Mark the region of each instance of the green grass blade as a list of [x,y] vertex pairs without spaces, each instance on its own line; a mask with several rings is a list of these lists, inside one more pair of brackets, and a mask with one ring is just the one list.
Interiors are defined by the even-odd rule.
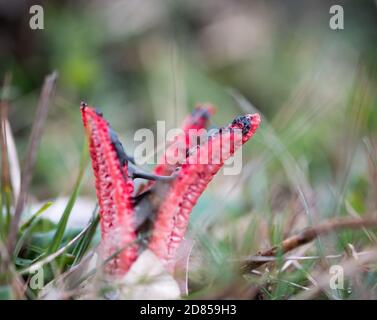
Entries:
[[22,233],[19,239],[16,244],[13,255],[13,259],[17,258],[22,247],[25,242],[25,241],[38,222],[38,217],[46,210],[52,205],[52,202],[47,202],[21,226],[20,230]]
[[77,265],[82,259],[84,256],[88,248],[89,248],[94,236],[100,220],[100,216],[98,215],[94,217],[90,224],[90,227],[86,233],[75,248],[74,247],[73,254],[75,257],[74,261],[72,265],[73,266]]
[[58,250],[59,247],[61,246],[64,234],[70,214],[79,194],[81,184],[88,162],[89,157],[88,156],[88,149],[85,143],[82,151],[80,167],[79,173],[77,179],[75,183],[74,189],[70,197],[60,220],[57,226],[57,229],[51,244],[48,248],[46,252],[46,256]]
[[35,213],[20,227],[20,231],[23,232],[34,222],[36,218],[37,218],[53,204],[53,202],[47,202]]
[[34,264],[24,269],[19,271],[19,274],[22,275],[27,274],[34,270],[36,270],[45,266],[46,265],[50,264],[52,262],[57,258],[63,254],[72,246],[80,240],[87,231],[89,228],[89,224],[87,227],[82,230],[82,231],[66,244],[58,250],[51,254],[47,256],[44,255],[40,257],[43,259],[38,259]]

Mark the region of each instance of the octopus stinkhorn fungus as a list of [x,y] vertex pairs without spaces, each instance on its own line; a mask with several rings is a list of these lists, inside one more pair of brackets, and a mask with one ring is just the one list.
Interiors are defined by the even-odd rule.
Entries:
[[[226,160],[253,136],[260,123],[260,114],[249,114],[235,118],[229,125],[218,130],[207,138],[207,142],[191,147],[188,133],[193,129],[198,130],[206,128],[214,109],[210,104],[199,105],[184,121],[182,127],[184,136],[177,140],[185,146],[186,156],[184,163],[174,163],[167,161],[174,150],[174,146],[168,146],[161,162],[155,168],[153,174],[140,173],[132,163],[132,158],[126,154],[116,134],[100,112],[83,102],[81,106],[82,120],[88,136],[91,160],[96,184],[96,192],[100,209],[102,243],[100,248],[104,259],[114,256],[109,262],[106,269],[110,274],[125,275],[143,249],[148,248],[158,257],[169,272],[174,272],[176,252],[185,234],[190,214],[198,199],[214,176],[221,168]],[[149,182],[135,194],[133,180],[136,176],[153,180]]]

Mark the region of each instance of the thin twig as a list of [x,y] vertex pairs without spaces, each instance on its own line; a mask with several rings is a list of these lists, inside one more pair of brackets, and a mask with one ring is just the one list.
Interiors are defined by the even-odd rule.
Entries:
[[[358,270],[360,270],[361,266],[371,263],[375,263],[377,256],[377,250],[370,250],[367,254],[363,255],[357,260],[352,257],[348,259],[343,263],[341,265],[344,271],[344,277],[349,277],[353,275]],[[331,274],[322,272],[315,278],[315,285],[313,284],[307,291],[298,293],[298,294],[290,298],[296,300],[307,300],[312,299],[319,294],[321,290],[328,288],[330,280]]]
[[38,146],[40,142],[48,111],[51,99],[53,95],[57,78],[57,73],[54,72],[45,78],[44,84],[41,93],[29,142],[21,177],[21,184],[20,193],[17,202],[14,215],[11,224],[8,239],[8,244],[7,244],[9,255],[10,257],[14,248],[20,219],[27,199],[27,195],[32,176],[32,173],[35,162]]
[[1,128],[0,132],[1,152],[1,184],[2,188],[7,188],[10,184],[9,171],[8,152],[7,145],[6,124],[8,117],[8,103],[9,95],[8,93],[12,77],[10,73],[6,73],[4,80],[3,87],[0,104],[0,118]]
[[[365,227],[377,227],[377,218],[356,219],[352,218],[353,219],[346,219],[338,220],[340,219],[331,220],[319,225],[307,228],[300,233],[292,236],[286,239],[279,245],[260,253],[253,257],[246,259],[241,267],[242,271],[246,273],[250,272],[250,271],[263,265],[268,262],[266,257],[275,257],[284,254],[305,244],[309,243],[321,235],[327,234],[333,231],[341,229],[357,229]],[[265,258],[261,260],[256,259],[259,257]]]
[[[1,178],[0,213],[0,241],[4,240],[2,232],[6,233],[7,221],[3,221],[3,214],[2,210],[3,202],[3,195],[5,202],[9,202],[6,196],[6,190],[9,186],[8,154],[7,149],[6,135],[5,124],[7,120],[8,114],[8,89],[10,85],[11,79],[11,74],[7,73],[4,78],[3,88],[0,99],[0,139],[1,161]],[[0,273],[2,273],[7,269],[4,262],[4,256],[2,260],[1,257],[2,255],[0,251]],[[5,203],[6,211],[9,211],[10,203]],[[8,214],[9,212],[6,213],[8,220]]]
[[20,189],[20,185],[21,177],[19,161],[18,157],[17,150],[9,120],[7,120],[5,124],[5,128],[7,147],[8,156],[10,181],[12,188],[14,202],[16,203],[19,195]]

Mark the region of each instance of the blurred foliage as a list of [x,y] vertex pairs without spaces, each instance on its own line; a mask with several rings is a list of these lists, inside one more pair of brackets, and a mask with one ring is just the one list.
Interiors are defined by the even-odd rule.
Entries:
[[[13,75],[10,120],[20,155],[24,154],[41,84],[45,75],[55,68],[60,74],[57,93],[39,152],[32,188],[33,197],[42,201],[70,193],[79,170],[80,152],[84,139],[79,110],[81,99],[100,107],[120,136],[127,150],[134,150],[133,134],[137,128],[147,127],[155,130],[155,120],[166,120],[169,127],[177,126],[183,117],[198,102],[212,102],[218,108],[212,124],[222,126],[239,114],[256,108],[264,117],[261,129],[243,151],[243,172],[241,177],[217,177],[194,210],[191,221],[192,237],[198,237],[201,249],[215,267],[193,274],[193,287],[202,280],[209,286],[224,274],[225,260],[232,256],[246,255],[280,241],[284,236],[327,217],[354,215],[377,214],[377,18],[375,1],[341,1],[345,11],[345,30],[332,31],[328,26],[330,1],[255,1],[237,0],[175,1],[153,0],[41,1],[45,11],[45,29],[33,31],[28,28],[30,1],[15,0],[10,2],[0,1],[0,74],[10,71]],[[359,249],[370,239],[365,232],[346,232],[339,233],[339,243],[328,239],[323,245],[326,252],[342,252],[352,241]],[[287,298],[300,290],[283,281],[277,271],[270,274],[271,286],[264,290],[263,298]],[[287,275],[286,281],[308,284],[306,271],[315,267],[314,261],[302,263],[303,269]],[[81,194],[95,197],[90,175],[84,178]],[[0,287],[0,295],[8,295],[8,287]],[[367,279],[377,279],[371,269]],[[234,96],[239,94],[245,98],[246,104]],[[335,297],[339,293],[330,293],[326,297]]]

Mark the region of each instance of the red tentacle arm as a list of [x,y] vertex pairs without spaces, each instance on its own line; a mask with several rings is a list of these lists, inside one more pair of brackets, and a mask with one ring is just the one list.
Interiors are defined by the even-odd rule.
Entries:
[[198,199],[214,176],[224,164],[225,161],[234,154],[234,152],[253,136],[260,123],[260,117],[257,113],[243,116],[237,117],[230,125],[222,129],[217,133],[209,138],[206,144],[198,147],[187,159],[186,163],[182,165],[177,177],[171,186],[164,201],[158,210],[152,235],[149,243],[149,247],[163,262],[169,271],[173,272],[175,255],[180,243],[184,236],[188,223],[189,215]]
[[120,160],[117,150],[110,132],[110,127],[107,121],[94,109],[82,102],[81,109],[83,123],[86,130],[89,141],[90,154],[95,178],[97,199],[99,203],[101,223],[101,233],[102,237],[101,246],[101,253],[104,259],[108,258],[119,250],[123,250],[107,264],[107,271],[112,274],[116,274],[120,275],[125,274],[136,259],[138,255],[138,248],[136,244],[137,237],[133,223],[133,208],[131,200],[133,189],[133,181],[128,176],[127,163]]
[[167,146],[165,153],[154,170],[154,174],[168,176],[172,174],[179,163],[175,163],[172,159],[176,159],[173,154],[176,152],[177,147],[182,146],[187,150],[190,148],[190,131],[198,131],[207,127],[210,117],[214,114],[215,110],[214,106],[210,104],[206,103],[207,104],[200,104],[194,109],[192,113],[185,118],[183,122],[181,127],[183,131],[184,135],[179,135],[174,143]]

